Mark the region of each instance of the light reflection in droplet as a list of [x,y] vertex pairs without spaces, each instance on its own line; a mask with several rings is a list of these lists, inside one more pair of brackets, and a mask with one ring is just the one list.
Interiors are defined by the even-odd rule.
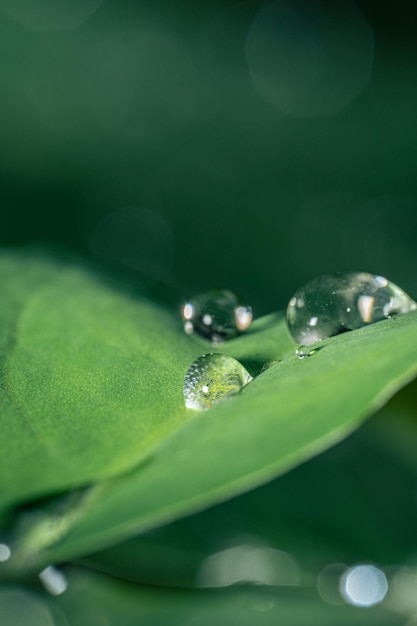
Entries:
[[366,295],[361,295],[358,299],[358,304],[357,302],[359,312],[362,319],[365,323],[370,323],[372,320],[372,315],[375,302],[375,297]]
[[362,607],[370,607],[381,602],[384,598],[388,590],[388,584],[387,579],[383,571],[373,565],[367,564],[350,567],[343,575],[340,582],[340,589],[343,596],[347,602],[355,606]]
[[43,585],[47,591],[53,595],[60,595],[66,591],[68,587],[68,582],[64,574],[60,570],[55,567],[51,565],[47,567],[39,573],[39,577]]
[[183,316],[185,320],[190,320],[193,316],[194,312],[194,308],[192,304],[190,303],[186,303],[183,308]]
[[202,319],[205,325],[210,326],[212,326],[211,325],[213,321],[212,316],[209,314],[205,314]]
[[10,558],[11,554],[11,550],[9,546],[7,544],[1,543],[0,546],[0,562],[4,562],[8,560]]
[[197,586],[202,587],[222,587],[244,582],[256,584],[275,586],[283,585],[288,586],[300,585],[301,576],[299,568],[292,556],[284,552],[267,547],[248,545],[244,544],[221,551],[206,558],[200,567],[197,577]]
[[249,71],[255,89],[259,95],[282,111],[292,116],[307,116],[330,115],[340,112],[361,92],[369,80],[373,54],[373,33],[365,17],[354,3],[348,0],[340,0],[336,3],[327,3],[325,7],[314,0],[283,0],[263,4],[251,27],[246,43],[246,53]]
[[248,329],[252,322],[253,317],[252,308],[245,306],[237,306],[234,310],[234,317],[237,329],[242,332]]

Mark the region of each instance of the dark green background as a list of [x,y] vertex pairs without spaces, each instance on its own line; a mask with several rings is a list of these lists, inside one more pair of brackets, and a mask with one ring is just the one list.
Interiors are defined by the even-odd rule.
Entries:
[[[383,274],[416,296],[416,199],[417,125],[416,44],[412,3],[357,3],[373,37],[373,60],[369,83],[344,109],[328,115],[296,116],[264,100],[252,86],[244,46],[258,13],[267,3],[248,1],[105,0],[92,16],[75,28],[66,28],[65,18],[54,27],[29,27],[28,0],[0,1],[1,110],[0,181],[1,196],[0,244],[11,244],[42,240],[50,241],[153,276],[173,286],[178,298],[215,286],[227,286],[244,294],[258,315],[285,306],[293,291],[316,275],[334,270],[357,269]],[[350,54],[355,55],[355,29],[340,13],[343,2],[290,2],[301,21],[306,14],[307,32],[301,31],[298,46],[304,46],[311,17],[327,20],[327,29],[345,29],[345,59],[335,57],[332,69],[336,93],[349,79]],[[22,8],[20,22],[6,14],[12,5]],[[51,13],[48,0],[41,0],[38,18]],[[97,232],[102,233],[104,223],[105,241],[97,244]]]
[[[165,287],[177,303],[194,292],[224,286],[244,294],[258,316],[285,307],[295,289],[319,274],[341,270],[362,270],[386,275],[416,298],[417,41],[414,3],[325,0],[173,0],[0,0],[0,246],[41,242],[66,248]],[[314,614],[316,570],[334,559],[374,561],[384,567],[415,563],[415,390],[411,388],[351,439],[270,484],[222,505],[87,558],[83,564],[124,579],[162,587],[158,590],[127,586],[69,568],[70,588],[56,606],[67,615],[68,625],[95,624],[97,606],[103,605],[110,624],[136,624],[141,615],[154,615],[155,624],[185,623],[184,617],[212,619],[205,607],[212,606],[230,623],[254,623],[244,604],[236,611],[234,592],[218,605],[208,591],[181,595],[163,588],[193,584],[201,560],[237,533],[256,535],[296,555],[312,576],[303,590],[304,604],[290,592],[287,605],[270,589],[274,612],[259,618],[265,626],[288,614],[291,625],[313,623],[338,623],[381,623],[371,614],[347,607],[347,618],[320,602]],[[272,83],[277,76],[296,91],[317,56],[327,70],[298,97],[297,106],[280,107],[261,96],[251,79],[249,59],[263,53]],[[369,79],[341,107],[316,107],[338,98],[367,68],[357,36],[373,54]],[[263,14],[263,34],[279,33],[289,55],[278,58],[272,40],[252,40]],[[281,27],[264,17],[278,6],[288,13]],[[91,5],[98,6],[88,19],[71,21]],[[382,612],[383,623],[403,623],[403,618]],[[402,402],[406,419],[400,422]]]

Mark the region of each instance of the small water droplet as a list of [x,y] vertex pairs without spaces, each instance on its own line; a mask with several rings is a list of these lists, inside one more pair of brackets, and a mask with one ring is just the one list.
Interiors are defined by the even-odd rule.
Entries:
[[296,350],[296,354],[300,360],[301,359],[307,358],[315,354],[318,350],[319,349],[310,349],[310,348],[303,345],[302,345]]
[[184,329],[187,334],[194,332],[210,340],[215,344],[232,338],[247,330],[251,324],[253,316],[251,307],[245,305],[231,290],[217,290],[200,294],[184,305],[182,309],[182,315],[184,322]]
[[184,380],[183,391],[186,407],[194,409],[204,410],[236,394],[246,385],[251,382],[252,378],[243,365],[233,358],[219,353],[210,353],[202,356],[195,360],[188,369]]
[[354,330],[375,322],[415,310],[417,305],[402,289],[382,277],[363,272],[347,272],[338,274],[326,275],[317,278],[298,290],[290,300],[287,310],[287,320],[289,331],[296,342],[307,346],[324,339],[348,330]]
[[269,362],[268,362],[263,365],[261,370],[260,373],[261,374],[263,373],[275,365],[281,362],[279,361],[281,360],[274,360]]

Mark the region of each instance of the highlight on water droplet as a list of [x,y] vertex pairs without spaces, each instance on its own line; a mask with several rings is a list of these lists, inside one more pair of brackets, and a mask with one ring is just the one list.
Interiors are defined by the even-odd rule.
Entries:
[[251,307],[247,305],[235,294],[229,290],[215,290],[200,294],[186,303],[182,308],[182,315],[184,322],[184,329],[187,334],[195,333],[210,340],[215,344],[232,338],[247,330],[251,324],[253,316]]
[[201,410],[205,410],[240,392],[243,387],[253,380],[249,373],[240,362],[233,358],[219,353],[204,354],[194,361],[188,369],[184,380],[183,391],[186,407]]
[[400,288],[383,277],[363,272],[348,272],[344,273],[324,275],[313,280],[298,290],[290,300],[287,309],[287,322],[290,334],[296,342],[307,346],[326,338],[398,315],[409,313],[417,308],[417,303]]
[[343,575],[340,582],[340,591],[346,602],[355,606],[362,607],[371,607],[381,602],[384,598],[388,590],[388,584],[387,579],[383,571],[373,565],[367,564],[350,567]]

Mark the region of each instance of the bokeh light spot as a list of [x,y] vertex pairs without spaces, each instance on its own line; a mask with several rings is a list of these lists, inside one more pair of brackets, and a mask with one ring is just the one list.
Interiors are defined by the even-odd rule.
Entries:
[[350,604],[360,607],[370,607],[381,602],[384,598],[388,590],[388,583],[384,572],[378,568],[372,565],[365,564],[349,568],[344,574],[341,579],[341,592],[346,601]]
[[246,54],[250,75],[256,92],[264,99],[286,114],[296,117],[330,115],[340,112],[361,92],[369,80],[373,55],[373,32],[367,21],[355,4],[346,0],[335,3],[299,0],[264,3],[252,24],[246,43]]

